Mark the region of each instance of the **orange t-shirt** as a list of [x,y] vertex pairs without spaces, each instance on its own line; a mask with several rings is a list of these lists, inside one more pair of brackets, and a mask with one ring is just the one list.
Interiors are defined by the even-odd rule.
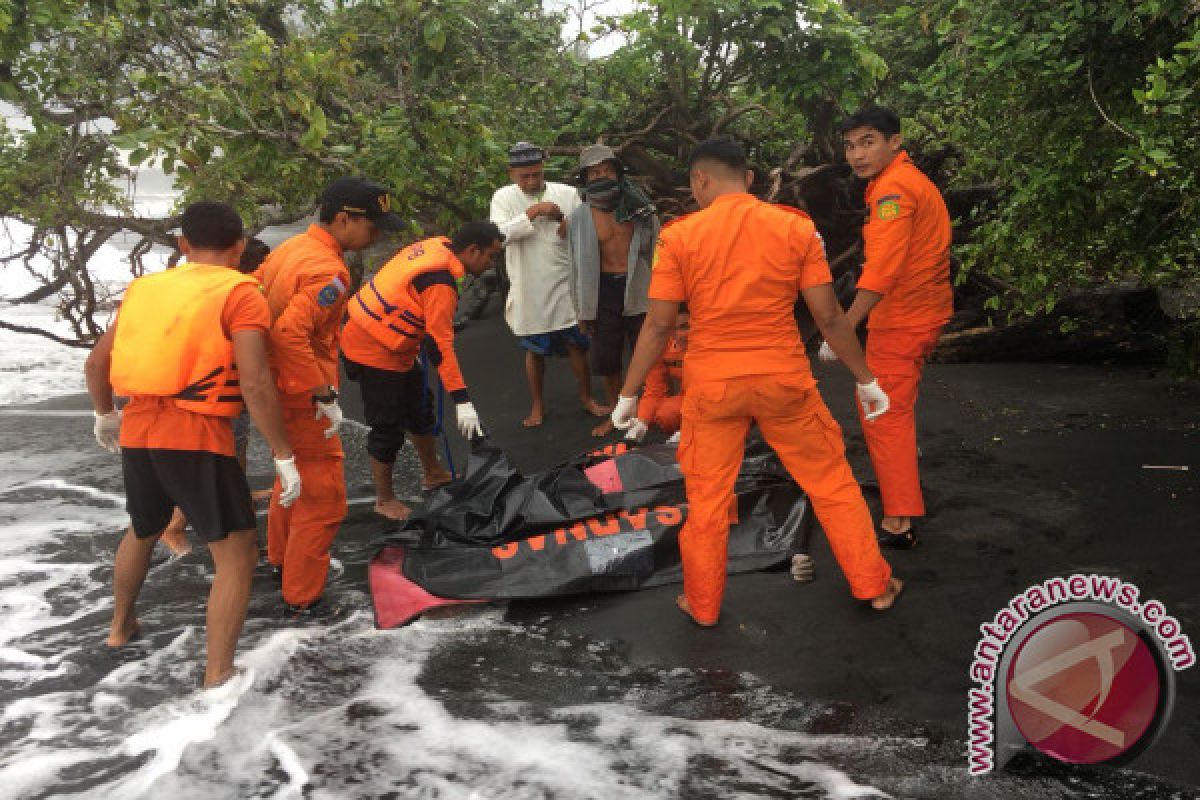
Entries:
[[283,406],[293,408],[312,408],[311,393],[317,387],[338,385],[338,340],[350,283],[350,276],[342,257],[342,250],[333,236],[317,225],[311,225],[305,232],[290,238],[269,254],[255,275],[263,284],[271,314],[271,358]]
[[[168,398],[135,395],[124,408],[120,437],[121,447],[213,452],[219,455],[235,456],[235,447],[231,418],[206,415],[180,409]],[[221,317],[222,330],[227,338],[237,331],[255,330],[267,335],[270,328],[270,313],[265,299],[258,285],[244,284],[234,288],[225,303]]]
[[952,235],[950,218],[944,201],[936,186],[913,164],[903,150],[866,188],[868,218],[863,230],[865,260],[858,288],[882,294],[882,298],[869,314],[868,329],[931,329],[945,324],[953,314],[953,295],[949,277],[949,251]]
[[808,216],[795,210],[766,203],[746,193],[721,195],[707,208],[677,220],[662,230],[655,254],[649,298],[687,303],[690,314],[690,334],[684,362],[684,384],[750,375],[788,373],[804,375],[815,386],[793,312],[800,290],[832,282],[822,240]]

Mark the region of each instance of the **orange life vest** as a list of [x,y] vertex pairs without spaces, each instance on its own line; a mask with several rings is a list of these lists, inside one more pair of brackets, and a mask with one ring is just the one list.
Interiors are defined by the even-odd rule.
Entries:
[[462,264],[447,248],[450,240],[444,237],[437,237],[412,244],[402,250],[364,284],[347,305],[349,317],[388,349],[397,350],[419,345],[426,332],[426,322],[421,313],[423,306],[418,288],[412,284],[420,275],[437,271],[449,271],[457,281],[462,279],[464,272]]
[[254,278],[227,267],[187,263],[173,269],[139,278],[130,283],[119,312],[113,346],[110,378],[114,391],[120,396],[150,396],[173,398],[176,406],[187,411],[214,416],[233,417],[241,413],[242,401],[232,342],[223,332],[221,319],[228,296],[239,285],[256,283]]

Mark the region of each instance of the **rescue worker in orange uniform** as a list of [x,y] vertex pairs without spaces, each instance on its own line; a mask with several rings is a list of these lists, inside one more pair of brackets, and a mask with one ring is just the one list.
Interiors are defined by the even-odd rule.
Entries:
[[626,433],[625,439],[640,441],[652,427],[669,434],[675,434],[680,430],[682,419],[683,387],[683,362],[687,346],[688,312],[681,308],[678,312],[676,330],[669,339],[661,359],[651,369],[645,378],[644,389],[637,407],[637,417]]
[[[96,412],[95,436],[102,447],[121,454],[131,526],[117,548],[114,573],[114,612],[107,645],[120,648],[140,631],[135,606],[155,544],[177,508],[184,514],[197,534],[207,542],[216,569],[208,600],[205,687],[218,685],[234,674],[233,657],[246,612],[257,553],[255,516],[245,475],[236,457],[232,421],[245,405],[273,451],[284,505],[293,503],[301,493],[301,481],[285,431],[279,402],[268,366],[269,311],[256,280],[236,270],[244,244],[242,219],[224,203],[198,202],[184,210],[179,247],[188,262],[173,269],[135,279],[128,287],[116,321],[97,343],[86,363],[87,386]],[[130,398],[123,411],[114,410],[114,393]]]
[[841,432],[816,390],[792,310],[800,293],[822,333],[858,380],[858,395],[869,420],[886,413],[888,399],[867,367],[859,344],[837,301],[822,241],[804,212],[764,203],[748,193],[753,177],[741,145],[726,135],[703,142],[692,151],[689,168],[691,190],[701,210],[664,227],[660,236],[649,294],[651,304],[612,421],[624,430],[634,418],[638,393],[650,368],[659,360],[675,324],[679,304],[686,302],[690,313],[690,334],[684,364],[684,398],[678,455],[688,499],[688,517],[679,538],[685,590],[676,603],[700,625],[717,624],[725,584],[728,534],[736,480],[750,423],[755,422],[796,482],[807,492],[853,595],[881,611],[890,608],[903,586],[880,554],[868,508],[846,460]]
[[280,571],[283,601],[294,616],[322,616],[333,610],[329,604],[320,603],[330,563],[329,550],[347,509],[343,465],[344,454],[337,432],[344,418],[338,402],[338,337],[348,297],[350,277],[343,259],[344,253],[369,247],[384,230],[400,230],[404,221],[391,211],[387,188],[362,178],[341,178],[328,185],[319,201],[318,222],[272,251],[257,273],[264,286],[273,321],[271,330],[272,360],[284,410],[284,418],[306,491],[302,499],[288,509],[279,502],[280,486],[276,483],[268,516],[268,561]]
[[407,433],[421,462],[425,488],[435,488],[452,478],[439,461],[434,440],[436,421],[428,380],[416,360],[424,343],[429,363],[437,368],[442,383],[454,402],[459,430],[468,439],[483,433],[454,351],[453,319],[459,295],[459,284],[467,273],[478,276],[486,270],[503,248],[504,236],[492,222],[469,222],[450,239],[441,236],[414,243],[396,254],[350,299],[341,341],[347,375],[360,384],[366,422],[371,427],[366,441],[377,495],[375,512],[394,520],[405,519],[412,511],[395,496],[392,482],[394,463]]
[[[925,515],[918,468],[915,408],[923,366],[954,310],[949,258],[952,234],[950,217],[938,188],[914,165],[902,147],[899,118],[888,109],[874,108],[855,113],[841,127],[847,160],[857,176],[870,181],[866,189],[867,221],[863,230],[865,259],[854,302],[846,315],[855,328],[867,320],[866,362],[891,400],[890,412],[872,425],[863,425],[864,436],[881,491],[883,512],[878,539],[885,547],[912,548],[919,542],[911,519]],[[827,362],[837,359],[828,347],[822,347],[820,357]]]

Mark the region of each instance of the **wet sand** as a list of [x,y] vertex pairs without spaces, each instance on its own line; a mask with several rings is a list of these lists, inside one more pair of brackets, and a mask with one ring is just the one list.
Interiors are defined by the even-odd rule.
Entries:
[[[496,696],[528,703],[540,722],[558,724],[562,707],[598,701],[636,709],[601,752],[626,752],[626,736],[646,734],[650,711],[668,739],[697,719],[748,721],[775,730],[865,737],[871,744],[842,768],[898,797],[1125,797],[1200,796],[1131,774],[1026,763],[1017,778],[998,778],[964,788],[967,668],[982,624],[1020,590],[1049,576],[1091,570],[1119,575],[1162,601],[1196,643],[1200,636],[1195,585],[1200,508],[1197,486],[1200,392],[1147,369],[1014,365],[932,365],[923,388],[921,442],[929,511],[918,550],[889,556],[908,588],[893,611],[880,616],[852,600],[819,532],[814,539],[817,581],[798,585],[784,571],[731,578],[720,627],[704,631],[686,622],[671,602],[678,588],[508,604],[509,627],[479,619],[462,623],[468,633],[432,650],[412,684],[399,683],[398,708],[412,685],[439,699],[456,718],[499,720]],[[286,695],[294,724],[351,698],[365,671],[396,660],[408,645],[431,635],[423,625],[373,638],[351,624],[347,646],[316,645],[340,633],[286,631],[273,582],[264,574],[257,576],[241,656],[269,676],[245,701],[240,724],[254,723],[259,704]],[[594,444],[565,361],[548,368],[546,423],[532,432],[519,424],[528,410],[521,355],[493,300],[485,316],[460,334],[459,349],[474,401],[495,441],[527,472],[546,468]],[[65,411],[90,409],[85,397],[77,396],[38,405],[30,417],[15,409],[0,409],[0,444],[10,455],[12,483],[48,474],[118,495],[122,489],[116,461],[93,445],[88,415],[54,416]],[[161,658],[182,672],[169,685],[198,686],[197,631],[202,623],[202,590],[210,571],[203,551],[148,581],[143,597],[147,671]],[[1177,673],[1178,702],[1164,738],[1131,769],[1188,786],[1200,786],[1200,669]],[[389,525],[360,503],[353,504],[334,551],[346,568],[328,590],[343,607],[366,610],[365,567],[374,539]],[[50,675],[32,689],[0,693],[4,706],[51,690],[114,686],[110,657],[80,653],[62,676]],[[872,477],[849,401],[851,383],[839,368],[817,372],[832,410],[845,426],[851,459],[861,479]],[[99,640],[109,612],[99,605],[78,621],[28,639],[27,650],[47,657],[82,638]],[[242,746],[227,732],[195,752],[171,781],[206,772],[205,763],[233,763]],[[46,556],[89,564],[93,582],[108,582],[115,530],[88,540],[86,551]],[[366,500],[371,495],[360,426],[346,435],[349,496]],[[269,643],[305,634],[318,637],[273,678],[265,665],[279,660]],[[304,762],[332,773],[357,768],[336,746],[326,752],[315,746]],[[251,485],[270,481],[265,448],[256,437],[251,448]],[[415,459],[404,456],[396,486],[409,499],[417,498]],[[351,726],[350,753],[376,740],[369,713]],[[715,780],[672,796],[723,796],[741,777]],[[760,796],[777,796],[784,785],[767,760]],[[362,419],[353,383],[344,392],[349,415]],[[1191,465],[1186,473],[1141,470],[1142,464]],[[72,456],[56,469],[42,463],[65,448]],[[99,785],[107,776],[88,774],[72,787]],[[262,768],[252,761],[240,779],[254,781]],[[110,769],[114,774],[139,767],[136,757]],[[457,463],[462,464],[466,446],[452,434]],[[84,740],[95,727],[86,715],[79,724]],[[334,777],[313,778],[314,786],[337,787]],[[411,755],[388,760],[393,773]],[[63,502],[46,488],[46,505]],[[710,752],[728,751],[723,739]]]
[[[818,580],[798,585],[784,572],[734,576],[729,581],[720,626],[707,631],[688,624],[672,603],[677,586],[639,592],[510,604],[509,619],[534,619],[550,613],[555,629],[614,642],[634,664],[692,667],[755,675],[773,687],[840,704],[839,726],[852,726],[855,716],[882,716],[923,727],[957,759],[966,734],[967,673],[980,630],[1014,595],[1045,578],[1085,571],[1116,575],[1141,587],[1143,598],[1157,597],[1200,645],[1200,546],[1200,386],[1179,383],[1162,369],[1034,364],[930,365],[921,388],[919,432],[928,517],[920,522],[921,546],[887,556],[908,587],[893,611],[880,616],[853,600],[819,530],[812,540]],[[458,349],[474,402],[491,436],[523,470],[542,470],[591,445],[591,419],[579,410],[566,361],[557,360],[547,368],[548,419],[540,429],[521,428],[528,401],[520,352],[493,299],[485,316],[459,334]],[[1176,673],[1178,696],[1171,723],[1161,740],[1132,766],[1135,770],[1200,785],[1200,667]],[[863,482],[874,479],[850,401],[852,381],[842,368],[817,368],[822,394],[844,428],[854,470]],[[1191,465],[1188,472],[1144,470],[1143,465]]]

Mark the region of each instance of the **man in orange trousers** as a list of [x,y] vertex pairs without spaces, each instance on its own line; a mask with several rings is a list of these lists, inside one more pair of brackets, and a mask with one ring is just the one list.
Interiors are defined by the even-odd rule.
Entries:
[[869,420],[885,413],[889,402],[868,368],[853,331],[836,300],[821,238],[804,212],[763,203],[748,193],[753,177],[740,144],[725,135],[702,143],[691,154],[689,172],[692,192],[701,210],[664,227],[660,236],[649,294],[651,304],[613,417],[614,425],[624,430],[635,420],[638,393],[650,368],[659,360],[674,329],[680,303],[686,302],[690,313],[690,334],[684,364],[685,388],[679,458],[688,500],[688,517],[679,539],[686,592],[676,602],[700,626],[716,625],[724,592],[730,510],[749,426],[754,421],[798,484],[807,492],[853,595],[881,611],[890,608],[903,586],[879,552],[869,512],[845,457],[841,432],[816,389],[792,310],[798,295],[802,295],[821,331],[858,380],[858,394]]
[[266,258],[258,272],[272,315],[271,353],[289,438],[305,488],[302,498],[287,509],[279,501],[280,486],[276,482],[268,517],[268,561],[281,571],[283,601],[293,615],[319,617],[333,609],[321,601],[330,562],[329,550],[346,511],[342,447],[337,432],[343,418],[338,402],[338,340],[351,280],[342,254],[370,246],[384,230],[398,230],[404,221],[391,211],[388,190],[362,178],[342,178],[331,183],[321,195],[318,222],[281,245]]
[[[954,311],[949,271],[949,251],[952,233],[948,211],[937,187],[914,165],[902,148],[899,117],[885,108],[872,108],[854,114],[842,126],[846,158],[857,176],[870,181],[866,190],[867,220],[863,230],[865,259],[854,302],[846,315],[855,328],[867,320],[866,362],[891,400],[890,412],[873,425],[863,425],[864,436],[881,491],[883,512],[878,541],[885,546],[903,549],[914,547],[919,542],[911,519],[925,515],[918,468],[915,407],[924,362],[938,341],[942,329]],[[822,345],[820,356],[823,361],[837,360],[829,347]]]

